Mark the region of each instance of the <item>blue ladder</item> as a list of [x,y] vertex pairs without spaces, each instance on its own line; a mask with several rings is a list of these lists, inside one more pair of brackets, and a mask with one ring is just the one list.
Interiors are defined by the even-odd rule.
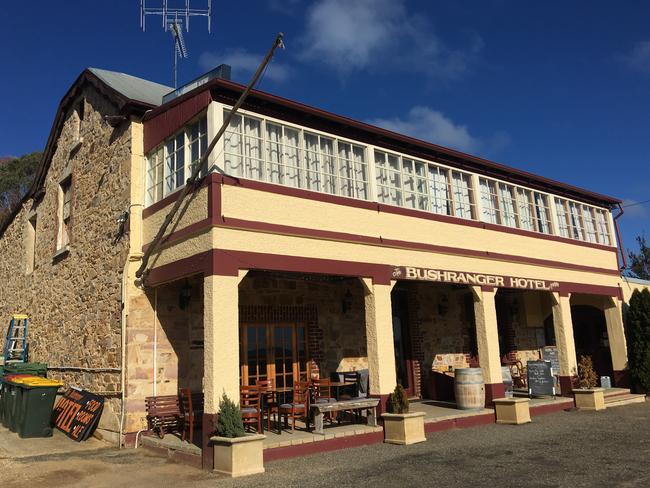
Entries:
[[23,314],[14,314],[10,322],[4,347],[3,354],[5,364],[11,362],[27,362],[28,357],[27,344],[27,330],[28,316]]

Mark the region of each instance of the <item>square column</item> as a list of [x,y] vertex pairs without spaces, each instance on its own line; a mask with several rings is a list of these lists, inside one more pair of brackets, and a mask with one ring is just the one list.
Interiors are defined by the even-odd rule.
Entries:
[[577,374],[577,362],[571,313],[570,296],[563,296],[556,292],[552,292],[551,295],[553,303],[552,308],[553,321],[560,365],[559,379],[562,396],[572,397],[573,381]]
[[388,397],[393,391],[397,383],[393,332],[391,292],[396,281],[392,281],[388,284],[375,284],[371,279],[362,278],[365,294],[365,315],[367,350],[369,370],[369,394],[380,398],[380,413],[385,411],[386,404]]
[[614,386],[619,387],[629,387],[629,377],[626,369],[628,361],[626,339],[622,315],[622,301],[612,297],[608,297],[604,310],[605,317],[614,377]]
[[203,382],[204,394],[203,438],[203,469],[212,469],[213,459],[213,450],[209,442],[210,435],[214,432],[219,402],[224,393],[237,404],[239,403],[239,330],[238,287],[240,276],[204,276],[204,378]]
[[498,327],[495,300],[496,289],[478,286],[471,286],[474,300],[474,311],[478,353],[485,386],[485,406],[491,408],[494,398],[503,398],[505,394],[505,388],[502,377],[499,344]]

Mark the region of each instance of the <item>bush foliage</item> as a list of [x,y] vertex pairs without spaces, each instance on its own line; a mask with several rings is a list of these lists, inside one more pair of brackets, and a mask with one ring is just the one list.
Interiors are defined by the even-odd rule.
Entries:
[[230,438],[241,437],[245,436],[245,432],[239,407],[224,393],[219,405],[219,413],[216,426],[216,431],[218,436]]
[[407,394],[402,385],[398,384],[395,388],[394,392],[391,394],[390,398],[391,412],[393,413],[404,414],[409,412],[409,402]]
[[593,362],[591,356],[581,356],[578,365],[578,378],[580,387],[590,389],[596,387],[598,384],[598,376],[593,367]]
[[644,393],[650,391],[650,292],[647,288],[642,291],[635,290],[631,297],[627,314],[627,319],[628,335],[627,339],[628,351],[628,368],[633,385],[640,391]]
[[8,158],[0,162],[0,220],[10,213],[14,206],[18,204],[23,196],[29,188],[35,174],[38,165],[43,154],[39,152],[35,152],[16,158]]
[[639,278],[649,280],[650,278],[650,248],[647,244],[645,236],[637,236],[636,240],[639,245],[639,254],[629,251],[630,268]]

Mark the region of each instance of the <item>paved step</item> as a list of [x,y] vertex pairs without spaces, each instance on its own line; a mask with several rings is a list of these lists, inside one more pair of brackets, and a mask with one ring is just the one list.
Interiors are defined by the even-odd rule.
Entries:
[[617,397],[622,396],[629,395],[631,392],[631,390],[627,388],[610,388],[605,390],[604,394],[605,398]]
[[625,395],[618,395],[611,397],[605,399],[605,404],[607,408],[621,406],[636,403],[642,403],[646,401],[646,396],[642,394],[629,394]]

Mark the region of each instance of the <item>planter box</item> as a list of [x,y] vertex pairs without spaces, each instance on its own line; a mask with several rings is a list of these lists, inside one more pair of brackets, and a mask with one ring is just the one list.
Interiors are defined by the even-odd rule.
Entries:
[[573,390],[576,408],[583,410],[593,410],[597,411],[606,409],[604,398],[604,388],[595,388],[591,389],[575,389]]
[[400,414],[384,413],[382,417],[384,424],[385,443],[404,445],[412,444],[426,441],[424,430],[424,412],[413,412],[415,413]]
[[529,407],[529,398],[516,398],[505,398],[495,399],[493,402],[495,407],[496,421],[497,424],[508,424],[517,425],[531,422]]
[[210,439],[214,447],[214,471],[233,477],[243,476],[262,473],[265,471],[263,463],[263,445],[264,435],[247,435],[243,437],[230,438],[214,436]]

